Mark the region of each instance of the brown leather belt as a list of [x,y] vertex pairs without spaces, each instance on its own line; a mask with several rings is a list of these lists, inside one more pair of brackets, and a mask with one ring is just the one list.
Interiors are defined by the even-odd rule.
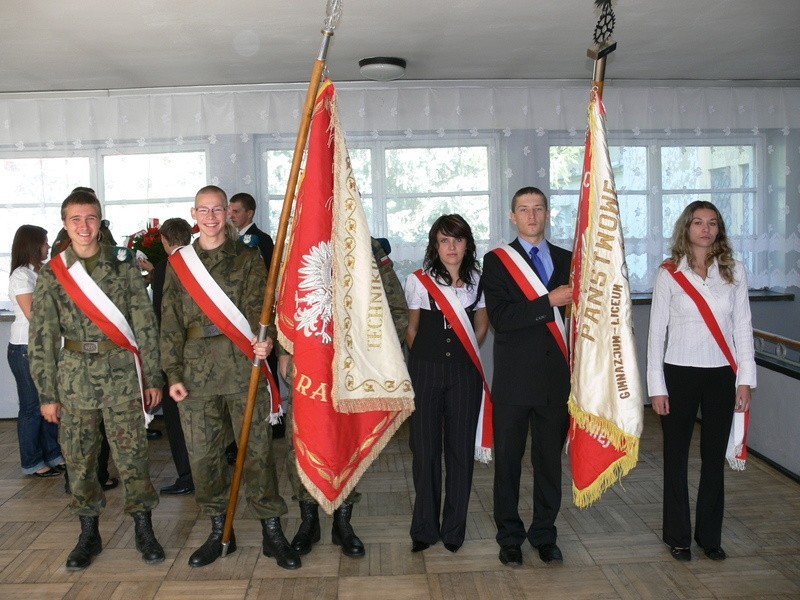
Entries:
[[211,325],[189,327],[186,331],[187,339],[194,339],[214,337],[221,335],[223,335],[220,329],[215,324],[209,324]]
[[65,339],[64,342],[64,348],[71,351],[93,354],[104,352],[118,347],[118,345],[110,340],[92,341],[80,341]]

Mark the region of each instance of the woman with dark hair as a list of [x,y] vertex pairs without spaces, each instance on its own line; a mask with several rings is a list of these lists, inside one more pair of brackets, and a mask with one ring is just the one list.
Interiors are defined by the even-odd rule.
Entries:
[[[724,507],[724,465],[726,457],[733,468],[743,468],[741,450],[737,445],[743,443],[744,415],[750,408],[751,391],[756,385],[753,336],[745,270],[741,262],[734,260],[722,216],[712,202],[696,201],[687,206],[675,224],[670,257],[659,269],[653,292],[648,347],[647,373],[649,393],[654,411],[661,416],[664,460],[663,541],[671,547],[671,556],[678,561],[691,561],[691,522],[687,476],[689,449],[698,409],[702,411],[701,436],[701,470],[698,490],[694,539],[708,558],[723,561],[727,556],[721,546],[721,533]],[[735,412],[737,419],[738,441],[732,433]]]
[[[411,418],[410,444],[413,455],[413,476],[416,494],[411,528],[412,552],[422,551],[441,540],[449,551],[456,552],[464,541],[473,470],[473,457],[476,453],[476,430],[481,412],[482,392],[485,388],[478,349],[488,330],[488,319],[480,286],[480,273],[476,256],[476,245],[469,225],[459,214],[440,216],[431,227],[422,270],[408,276],[405,289],[409,312],[409,323],[406,339],[409,349],[409,371],[415,391],[415,410]],[[442,474],[441,456],[444,444],[446,474],[444,507],[441,502]]]
[[44,420],[40,412],[39,397],[30,373],[28,358],[28,341],[29,323],[33,294],[38,274],[49,248],[46,229],[33,225],[23,225],[17,230],[12,244],[11,257],[11,273],[9,283],[9,295],[16,318],[11,326],[11,334],[8,349],[8,361],[16,382],[19,399],[19,409],[17,427],[22,473],[38,477],[58,476],[63,468],[64,461],[58,441],[58,426]]

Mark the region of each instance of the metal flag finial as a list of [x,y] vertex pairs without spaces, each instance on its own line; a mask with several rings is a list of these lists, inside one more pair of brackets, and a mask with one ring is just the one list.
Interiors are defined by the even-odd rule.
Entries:
[[342,0],[328,0],[326,8],[326,16],[324,21],[323,30],[324,31],[332,32],[338,24],[342,13]]
[[600,15],[595,27],[593,37],[594,47],[587,50],[587,56],[593,60],[597,60],[607,55],[616,49],[616,43],[611,38],[615,27],[616,19],[612,6],[612,0],[594,0],[595,6],[600,9]]

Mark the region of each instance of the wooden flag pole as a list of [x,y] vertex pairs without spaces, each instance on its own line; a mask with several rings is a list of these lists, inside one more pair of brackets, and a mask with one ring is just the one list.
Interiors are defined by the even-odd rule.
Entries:
[[[258,341],[265,341],[267,329],[274,317],[275,292],[287,234],[288,224],[294,201],[297,182],[310,127],[313,109],[319,87],[321,83],[330,41],[341,14],[341,0],[328,0],[326,18],[321,32],[323,36],[318,56],[314,63],[294,149],[292,163],[275,240],[275,249],[271,260],[259,324]],[[238,445],[238,451],[233,476],[222,541],[222,557],[226,556],[230,542],[249,437],[259,382],[261,378],[260,360],[256,358],[253,362],[249,383],[249,388]]]

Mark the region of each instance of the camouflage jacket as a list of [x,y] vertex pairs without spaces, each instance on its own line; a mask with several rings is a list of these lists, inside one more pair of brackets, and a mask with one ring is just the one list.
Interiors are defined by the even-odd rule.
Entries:
[[[247,392],[252,363],[225,335],[187,340],[187,328],[213,325],[212,321],[200,308],[185,289],[171,266],[168,266],[163,293],[160,343],[163,369],[167,375],[169,385],[183,383],[191,398],[192,394],[203,396]],[[219,248],[209,251],[203,250],[196,240],[193,245],[201,261],[215,281],[247,319],[253,332],[257,332],[267,275],[267,271],[258,249],[245,247],[240,241],[227,239]],[[259,385],[259,392],[266,392],[266,385]]]
[[[31,371],[43,404],[60,403],[73,409],[93,409],[130,402],[131,398],[141,396],[133,355],[119,346],[94,355],[62,349],[62,338],[77,341],[103,341],[109,338],[74,304],[47,263],[41,270],[34,293],[31,314],[29,352]],[[101,245],[101,256],[90,276],[121,312],[132,329],[141,353],[145,388],[159,388],[164,384],[161,373],[156,320],[140,271],[135,265],[130,249]],[[71,247],[66,251],[67,267],[71,267],[78,259]]]

